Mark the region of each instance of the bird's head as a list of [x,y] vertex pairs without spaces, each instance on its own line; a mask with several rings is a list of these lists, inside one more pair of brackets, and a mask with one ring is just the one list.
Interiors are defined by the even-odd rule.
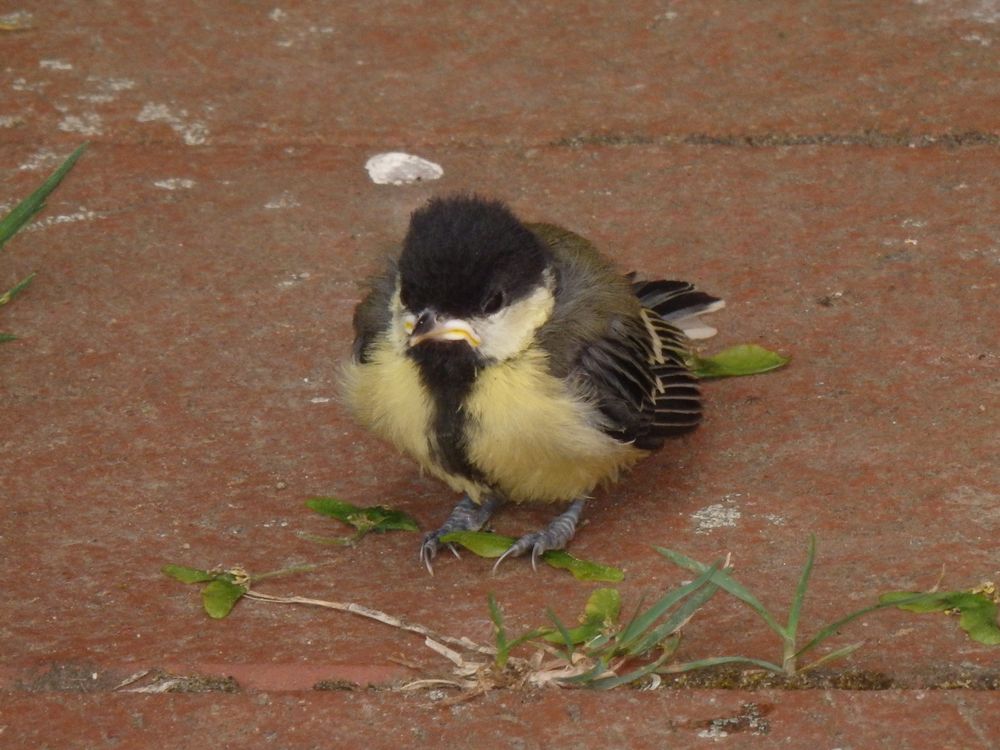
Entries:
[[394,322],[405,345],[412,353],[429,345],[440,351],[468,354],[470,347],[479,361],[503,361],[522,351],[531,341],[536,330],[549,318],[554,304],[554,281],[549,250],[501,203],[470,195],[434,199],[412,215],[399,263],[398,294],[395,301]]

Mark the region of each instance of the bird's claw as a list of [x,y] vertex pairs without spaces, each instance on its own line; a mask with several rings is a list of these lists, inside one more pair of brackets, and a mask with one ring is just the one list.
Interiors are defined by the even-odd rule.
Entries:
[[[425,567],[430,575],[434,575],[433,565],[432,562],[441,546],[440,540],[441,530],[429,533],[424,538],[419,551],[419,557],[420,561]],[[447,542],[446,547],[456,558],[460,559],[461,557],[455,545]]]
[[431,532],[425,536],[419,551],[419,557],[420,561],[425,567],[432,577],[434,573],[432,561],[436,555],[440,545],[438,532]]
[[546,537],[546,532],[532,532],[521,537],[502,554],[493,565],[492,571],[495,575],[499,566],[506,558],[520,556],[531,550],[531,562],[533,570],[537,571],[537,564],[540,557],[550,549],[551,540]]

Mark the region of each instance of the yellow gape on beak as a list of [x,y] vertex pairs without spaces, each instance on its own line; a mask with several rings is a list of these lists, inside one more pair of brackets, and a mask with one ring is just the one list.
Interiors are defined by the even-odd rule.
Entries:
[[481,340],[472,327],[466,320],[458,318],[440,318],[434,313],[430,311],[425,311],[418,317],[411,314],[406,314],[403,319],[403,328],[409,337],[408,343],[411,348],[425,341],[458,341],[463,340],[474,348],[479,348]]

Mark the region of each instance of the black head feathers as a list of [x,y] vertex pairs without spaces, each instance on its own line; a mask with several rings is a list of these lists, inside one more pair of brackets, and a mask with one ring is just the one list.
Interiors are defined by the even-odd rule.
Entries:
[[541,282],[543,272],[551,260],[548,251],[530,230],[519,221],[503,203],[475,196],[460,195],[433,199],[425,206],[413,213],[399,263],[402,302],[410,310],[415,312],[428,308],[459,317],[492,313],[504,305],[528,294]]

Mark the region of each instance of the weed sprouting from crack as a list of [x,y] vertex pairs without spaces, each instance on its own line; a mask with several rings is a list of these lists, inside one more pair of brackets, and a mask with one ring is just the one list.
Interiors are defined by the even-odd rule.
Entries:
[[[989,583],[968,591],[890,592],[873,605],[859,609],[823,627],[801,645],[799,624],[815,558],[815,539],[810,537],[807,559],[798,581],[785,623],[781,623],[748,588],[734,579],[729,556],[708,566],[672,550],[656,548],[659,553],[676,564],[697,574],[694,580],[670,589],[648,606],[640,605],[629,619],[622,621],[620,591],[605,587],[592,592],[577,625],[568,628],[550,608],[547,613],[550,624],[513,636],[508,632],[503,609],[491,593],[487,600],[494,635],[492,645],[482,644],[465,637],[447,636],[423,625],[355,603],[330,601],[298,596],[277,596],[256,591],[252,585],[266,578],[315,570],[316,564],[252,575],[241,568],[206,570],[169,565],[163,571],[183,583],[205,584],[202,595],[204,609],[213,618],[226,617],[241,598],[271,603],[313,606],[348,613],[423,637],[425,646],[452,664],[450,676],[415,679],[395,688],[403,691],[450,688],[460,691],[444,703],[462,702],[494,690],[547,687],[609,689],[625,685],[647,689],[659,687],[665,677],[675,682],[686,673],[744,665],[756,674],[786,681],[791,686],[806,686],[805,673],[855,652],[863,642],[847,644],[803,664],[801,660],[851,622],[877,610],[889,607],[918,612],[959,612],[961,627],[982,644],[1000,644],[995,586]],[[780,659],[773,661],[742,655],[709,657],[681,663],[673,659],[681,643],[681,630],[719,590],[729,594],[761,618],[782,640]]]

